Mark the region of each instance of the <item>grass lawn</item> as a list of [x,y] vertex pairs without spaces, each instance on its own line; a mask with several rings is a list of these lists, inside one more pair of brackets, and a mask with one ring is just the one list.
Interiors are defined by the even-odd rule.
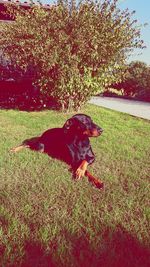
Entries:
[[82,181],[73,181],[68,166],[64,163],[49,157],[45,154],[41,154],[27,149],[15,154],[9,152],[10,148],[19,144],[25,139],[39,135],[46,129],[54,127],[61,127],[72,114],[64,114],[53,111],[33,112],[23,112],[12,110],[0,110],[0,131],[1,135],[0,150],[0,239],[0,266],[5,267],[9,266],[14,267],[78,267],[82,266],[89,267],[150,267],[149,237],[150,229],[150,208],[149,204],[150,194],[148,176],[148,166],[150,155],[150,122],[124,114],[91,105],[87,105],[81,112],[91,116],[94,121],[105,130],[100,138],[91,138],[92,148],[96,155],[96,161],[90,168],[92,173],[101,178],[105,184],[105,189],[101,191],[91,186],[85,177]]

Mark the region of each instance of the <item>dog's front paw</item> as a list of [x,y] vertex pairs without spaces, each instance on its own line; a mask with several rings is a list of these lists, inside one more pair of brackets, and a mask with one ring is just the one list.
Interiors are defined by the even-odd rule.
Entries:
[[83,178],[81,177],[84,177],[85,173],[86,170],[84,168],[80,167],[76,170],[75,174],[76,176],[77,181],[78,180]]
[[8,151],[15,153],[17,152],[17,149],[16,148],[12,148]]

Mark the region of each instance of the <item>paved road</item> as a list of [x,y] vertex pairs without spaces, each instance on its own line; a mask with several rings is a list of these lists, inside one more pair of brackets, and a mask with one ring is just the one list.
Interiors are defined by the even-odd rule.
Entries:
[[102,107],[103,107],[118,111],[122,112],[127,113],[134,116],[150,120],[150,103],[139,101],[128,100],[124,99],[109,97],[92,97],[92,99],[88,102]]

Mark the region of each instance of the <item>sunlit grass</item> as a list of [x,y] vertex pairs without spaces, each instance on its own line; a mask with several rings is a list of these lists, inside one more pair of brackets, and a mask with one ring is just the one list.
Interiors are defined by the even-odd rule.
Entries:
[[[68,118],[73,115],[60,113],[53,111],[33,112],[29,113],[17,111],[0,111],[0,124],[1,138],[0,147],[1,151],[0,162],[0,199],[1,203],[0,214],[0,251],[1,255],[0,266],[32,266],[52,266],[72,266],[104,266],[119,266],[144,267],[149,266],[149,255],[147,249],[149,242],[149,231],[150,209],[148,205],[149,199],[149,182],[148,184],[150,149],[150,125],[148,121],[137,118],[91,105],[87,105],[81,112],[91,116],[95,122],[103,128],[104,132],[101,137],[91,139],[92,148],[96,155],[96,161],[91,167],[91,172],[102,179],[105,184],[105,188],[102,192],[92,187],[85,178],[81,181],[76,182],[72,180],[69,168],[66,164],[42,154],[27,149],[16,154],[9,153],[10,148],[19,144],[25,139],[39,135],[48,128],[61,127]],[[41,261],[43,265],[38,265]]]

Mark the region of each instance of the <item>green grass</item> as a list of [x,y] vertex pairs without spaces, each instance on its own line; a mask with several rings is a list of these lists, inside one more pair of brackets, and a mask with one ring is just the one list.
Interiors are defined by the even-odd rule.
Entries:
[[1,136],[0,149],[1,153],[0,160],[0,252],[1,256],[0,266],[5,267],[10,266],[21,267],[48,267],[52,266],[77,267],[81,266],[90,267],[150,267],[149,238],[149,224],[150,218],[148,168],[150,149],[150,125],[148,121],[88,104],[82,111],[92,117],[94,121],[105,130],[100,138],[91,138],[92,148],[96,155],[96,161],[90,168],[92,173],[101,178],[105,184],[105,188],[102,192],[88,184],[87,178],[76,182],[72,180],[69,167],[64,163],[49,157],[45,154],[41,154],[27,149],[15,154],[9,152],[10,148],[19,144],[25,139],[41,134],[44,130],[54,127],[61,127],[72,114],[64,114],[53,111],[33,112],[29,113],[11,110],[0,110],[0,126]]

